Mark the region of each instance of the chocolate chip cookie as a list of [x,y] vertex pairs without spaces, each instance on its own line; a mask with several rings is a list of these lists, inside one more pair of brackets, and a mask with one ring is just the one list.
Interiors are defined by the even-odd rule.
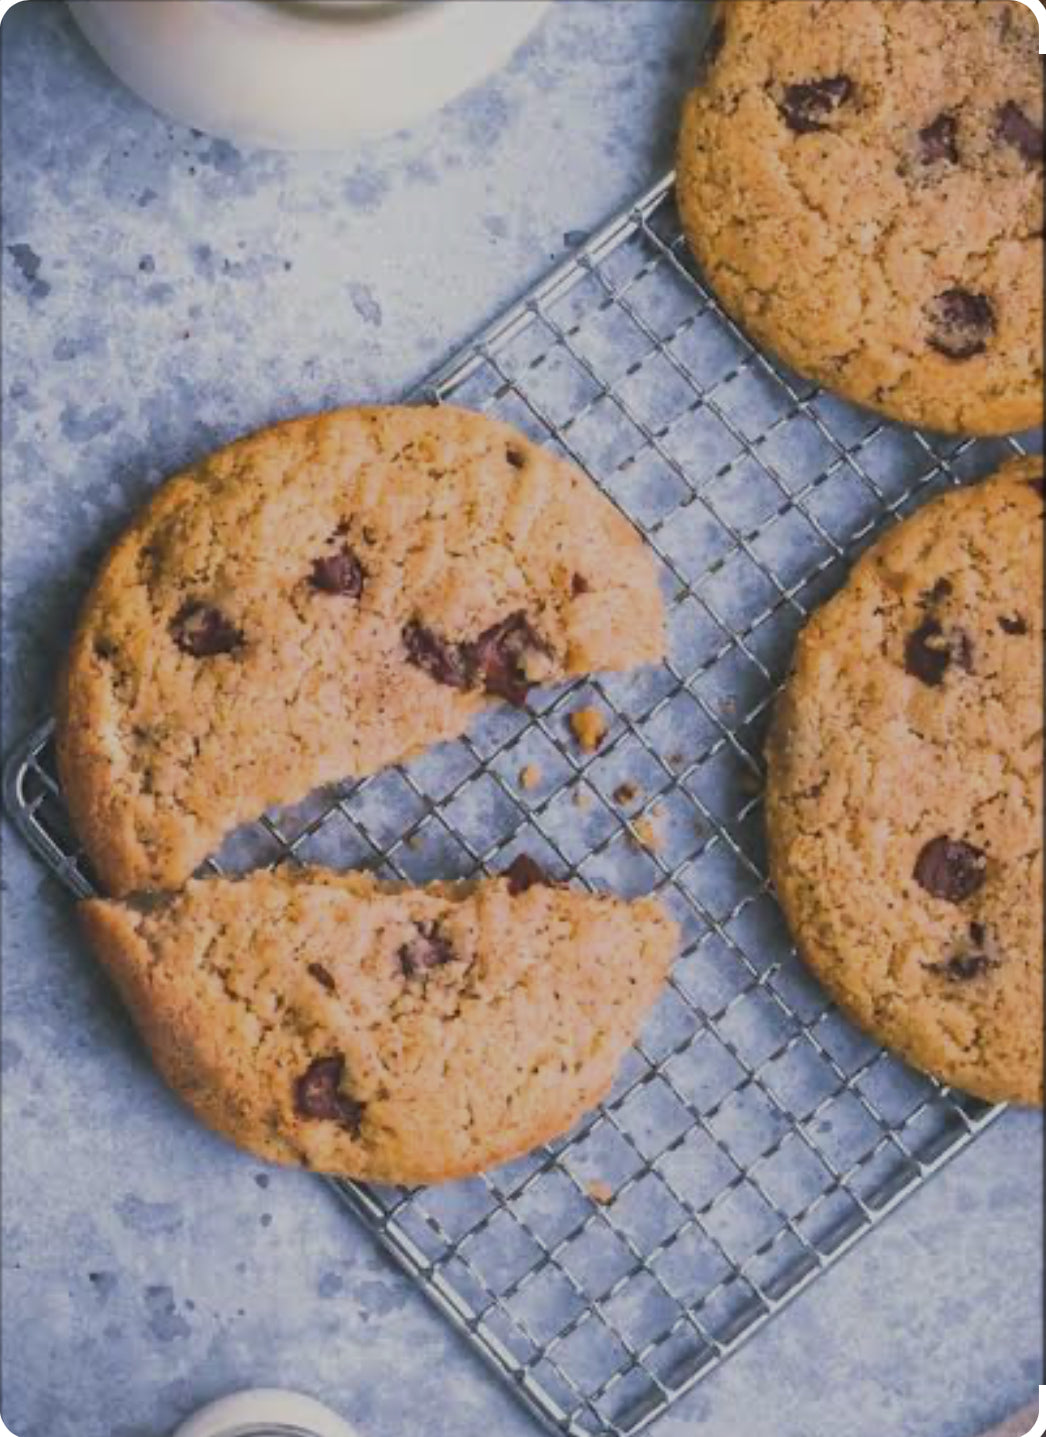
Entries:
[[676,942],[676,930],[653,899],[630,902],[548,885],[534,863],[519,860],[505,877],[403,891],[364,875],[284,868],[239,879],[192,880],[179,894],[120,902],[96,899],[81,906],[86,930],[169,1083],[208,1125],[263,1158],[353,1178],[399,1184],[434,1183],[479,1172],[525,1152],[563,1132],[603,1097],[644,1016],[661,991]]
[[814,616],[800,637],[793,671],[777,707],[770,740],[767,803],[773,879],[802,955],[838,1002],[862,1026],[923,1070],[986,1099],[1042,1104],[1043,467],[1040,458],[1012,462],[990,479],[937,498],[885,536],[858,562],[846,587]]
[[524,703],[531,685],[596,670],[618,670],[659,660],[663,651],[663,612],[654,561],[636,532],[583,474],[501,423],[452,407],[349,409],[287,423],[242,440],[167,482],[112,551],[88,597],[59,689],[57,737],[61,779],[73,820],[102,884],[113,893],[179,885],[235,826],[274,806],[299,800],[318,784],[368,773],[461,734],[474,714],[495,702]]
[[678,153],[678,201],[689,244],[724,305],[752,335],[802,374],[896,419],[949,432],[999,433],[1031,426],[1041,421],[1043,378],[1043,85],[1034,15],[1014,0],[730,0],[719,7],[697,85],[686,101]]

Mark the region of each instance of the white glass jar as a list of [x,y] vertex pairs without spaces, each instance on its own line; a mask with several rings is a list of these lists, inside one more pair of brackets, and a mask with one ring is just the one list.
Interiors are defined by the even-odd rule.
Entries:
[[225,1397],[207,1406],[179,1427],[173,1437],[358,1437],[357,1433],[331,1410],[310,1398],[289,1391],[274,1389],[254,1389]]
[[70,8],[82,31],[113,71],[144,99],[176,119],[231,140],[275,148],[332,148],[359,134],[400,128],[486,77],[503,63],[535,24],[551,0],[70,0]]

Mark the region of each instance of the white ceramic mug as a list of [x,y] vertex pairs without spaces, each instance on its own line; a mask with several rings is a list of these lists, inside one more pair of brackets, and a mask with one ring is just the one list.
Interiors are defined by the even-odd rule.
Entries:
[[400,128],[447,101],[499,68],[535,24],[551,0],[70,0],[70,8],[82,31],[111,69],[130,87],[158,109],[183,122],[235,141],[275,148],[332,148],[359,134]]
[[255,1389],[228,1396],[208,1405],[179,1428],[173,1437],[359,1437],[353,1429],[328,1408],[310,1398],[288,1391],[276,1389]]

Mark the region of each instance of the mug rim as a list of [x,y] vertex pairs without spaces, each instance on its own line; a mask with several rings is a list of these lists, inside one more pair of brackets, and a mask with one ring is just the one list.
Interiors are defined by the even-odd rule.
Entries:
[[470,0],[236,0],[241,10],[252,14],[256,21],[267,20],[278,25],[292,26],[304,35],[328,29],[331,40],[339,35],[346,38],[355,31],[361,39],[370,33],[403,31],[430,26],[448,12],[463,9]]
[[268,1422],[260,1424],[253,1422],[215,1430],[214,1437],[322,1437],[313,1429],[307,1429],[296,1425],[277,1422]]

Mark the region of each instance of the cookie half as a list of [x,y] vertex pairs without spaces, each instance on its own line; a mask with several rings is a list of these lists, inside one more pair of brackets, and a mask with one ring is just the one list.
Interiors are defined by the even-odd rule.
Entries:
[[531,684],[658,661],[664,650],[664,622],[654,560],[634,529],[581,472],[500,423],[463,410],[442,407],[347,410],[289,422],[235,443],[165,484],[109,555],[85,604],[59,691],[57,745],[62,784],[77,831],[103,884],[112,893],[180,885],[235,826],[330,781],[362,776],[461,734],[474,714],[495,702],[523,703]]
[[723,303],[755,339],[802,373],[855,401],[906,422],[952,432],[1001,433],[1041,423],[1043,399],[1043,80],[1034,14],[1015,0],[731,0],[720,5],[697,85],[686,101],[678,149],[677,192],[683,224],[694,253]]
[[1040,458],[1009,463],[995,477],[936,499],[884,537],[859,560],[846,587],[814,616],[799,638],[793,671],[776,709],[768,750],[767,806],[773,878],[800,952],[834,997],[859,1024],[921,1069],[986,1099],[1041,1104],[1043,1079],[1043,467]]
[[620,1060],[666,980],[677,930],[654,900],[630,902],[548,886],[524,860],[501,879],[412,890],[383,886],[368,876],[313,869],[260,873],[241,880],[196,880],[177,895],[127,902],[91,900],[80,909],[90,941],[121,993],[165,1078],[206,1124],[263,1158],[357,1179],[399,1184],[435,1183],[480,1172],[560,1135],[607,1093]]

